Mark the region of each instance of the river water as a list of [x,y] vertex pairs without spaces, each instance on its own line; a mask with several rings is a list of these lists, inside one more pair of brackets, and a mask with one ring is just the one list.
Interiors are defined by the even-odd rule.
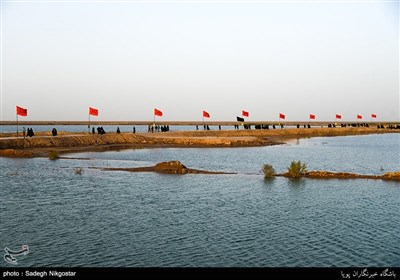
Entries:
[[[0,125],[0,133],[16,133],[18,128],[18,132],[22,135],[23,127],[28,128],[32,128],[34,132],[51,132],[54,127],[57,131],[70,132],[79,132],[86,133],[94,127],[95,129],[100,126],[108,133],[115,133],[119,127],[121,132],[133,132],[134,127],[136,133],[142,133],[149,132],[149,127],[146,125],[91,125],[89,130],[87,125],[28,125],[30,126],[22,125],[17,126],[15,125]],[[171,132],[182,131],[195,131],[198,127],[198,130],[204,130],[202,125],[199,125],[196,129],[196,126],[181,125],[169,126]],[[225,126],[221,125],[221,130],[234,130],[234,126]],[[210,130],[219,130],[219,126],[215,125],[209,125]],[[290,129],[296,128],[293,126],[286,126],[283,128]],[[240,122],[239,124],[239,129],[243,130],[244,129]],[[276,129],[280,129],[280,126],[276,125]],[[252,125],[251,129],[254,129],[254,125]],[[273,129],[271,124],[269,129]]]
[[[23,131],[23,127],[27,128],[28,127],[32,128],[36,132],[51,132],[54,127],[57,131],[74,132],[88,132],[88,125],[32,125],[26,126],[18,125],[18,131],[21,132]],[[95,129],[99,126],[103,127],[106,132],[116,132],[119,127],[121,132],[133,132],[133,128],[135,128],[135,132],[148,132],[148,125],[91,125],[90,128],[95,127]],[[13,133],[17,132],[17,125],[0,125],[0,133]],[[196,126],[189,126],[181,125],[179,126],[170,126],[170,131],[191,131],[196,130]],[[221,126],[221,130],[232,130],[235,128],[232,126]],[[217,126],[210,126],[210,130],[217,130],[220,128]],[[198,130],[203,130],[203,126],[198,126]],[[240,128],[243,129],[243,127]]]
[[[29,254],[17,257],[18,265],[8,264],[1,258],[0,267],[29,266],[168,267],[271,267],[400,266],[400,183],[375,180],[324,180],[306,179],[294,180],[280,178],[264,181],[261,170],[263,164],[271,164],[279,172],[284,172],[292,160],[300,160],[307,163],[309,170],[345,171],[366,174],[378,174],[398,170],[400,165],[400,134],[375,135],[315,138],[296,140],[281,146],[246,148],[192,148],[144,149],[72,154],[66,155],[70,158],[51,161],[45,158],[25,159],[0,158],[0,248],[19,249],[25,244],[29,246]],[[168,160],[179,160],[190,168],[239,173],[234,175],[164,175],[152,173],[138,173],[101,171],[91,167],[130,167],[149,166]]]

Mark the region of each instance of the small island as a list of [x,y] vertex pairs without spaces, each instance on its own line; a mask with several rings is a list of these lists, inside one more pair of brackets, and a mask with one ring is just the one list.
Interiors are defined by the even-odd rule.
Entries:
[[154,166],[147,167],[129,168],[99,168],[100,170],[105,171],[117,171],[138,172],[153,172],[165,174],[176,174],[180,175],[189,174],[237,174],[235,173],[221,172],[192,169],[188,168],[179,161],[171,161],[167,162],[163,162],[159,163]]

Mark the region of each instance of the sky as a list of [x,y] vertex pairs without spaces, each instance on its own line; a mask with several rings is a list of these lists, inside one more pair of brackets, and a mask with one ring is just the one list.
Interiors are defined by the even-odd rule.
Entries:
[[327,121],[334,120],[336,114],[341,114],[344,120],[353,121],[359,113],[368,121],[372,113],[377,114],[377,120],[398,121],[400,117],[399,84],[399,2],[393,1],[204,1],[57,1],[1,1],[1,120],[15,120],[15,105],[28,108],[28,116],[22,120],[87,120],[89,106],[99,109],[99,116],[91,119],[101,121],[141,121],[152,120],[154,107],[165,114],[158,120],[173,121],[201,121],[203,109],[210,113],[212,121],[234,121],[244,109],[250,113],[249,121],[277,120],[279,112],[285,114],[287,120],[307,120],[310,113],[316,115],[316,120]]

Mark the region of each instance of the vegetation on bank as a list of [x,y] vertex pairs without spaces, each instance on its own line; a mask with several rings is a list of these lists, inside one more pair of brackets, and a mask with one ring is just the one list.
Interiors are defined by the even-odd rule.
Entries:
[[271,166],[273,165],[265,164],[264,164],[263,168],[264,178],[267,179],[274,178],[276,175],[275,169]]
[[59,159],[59,156],[57,151],[50,151],[48,154],[48,158],[51,160],[55,160]]
[[299,178],[303,176],[307,173],[307,167],[306,163],[302,163],[301,161],[292,161],[290,166],[286,174],[286,177],[297,178]]
[[272,165],[267,164],[263,165],[264,178],[267,179],[273,178],[277,176],[292,178],[302,178],[302,177],[314,179],[378,179],[396,181],[400,181],[400,171],[393,172],[389,172],[382,175],[371,175],[357,174],[342,172],[318,171],[307,171],[307,164],[300,161],[292,161],[286,172],[281,174],[276,173]]

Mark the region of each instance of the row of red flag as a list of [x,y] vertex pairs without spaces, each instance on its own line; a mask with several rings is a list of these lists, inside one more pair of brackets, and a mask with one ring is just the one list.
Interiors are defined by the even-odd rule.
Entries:
[[[17,106],[16,107],[16,114],[20,116],[27,116],[27,109]],[[99,110],[95,108],[89,107],[89,115],[96,116],[100,115],[99,114]],[[154,115],[157,116],[162,117],[163,115],[162,111],[158,109],[154,108]],[[249,112],[242,110],[242,116],[245,117],[249,117]],[[206,111],[203,111],[203,117],[208,118],[210,118],[210,114]],[[285,119],[287,115],[280,113],[279,114],[279,119]],[[310,119],[316,119],[316,115],[310,113],[309,118]],[[336,119],[341,119],[343,115],[337,114],[335,116]],[[377,114],[371,114],[371,118],[377,118]],[[363,119],[363,115],[357,115],[357,119]]]
[[[279,113],[279,119],[284,119],[286,118],[285,114]],[[309,119],[316,119],[316,115],[312,114],[310,114],[309,117]],[[341,119],[342,117],[343,116],[339,114],[335,114],[335,118],[337,119]],[[357,119],[363,119],[363,116],[358,114],[356,115]],[[375,114],[371,114],[371,118],[377,118],[377,115]]]

